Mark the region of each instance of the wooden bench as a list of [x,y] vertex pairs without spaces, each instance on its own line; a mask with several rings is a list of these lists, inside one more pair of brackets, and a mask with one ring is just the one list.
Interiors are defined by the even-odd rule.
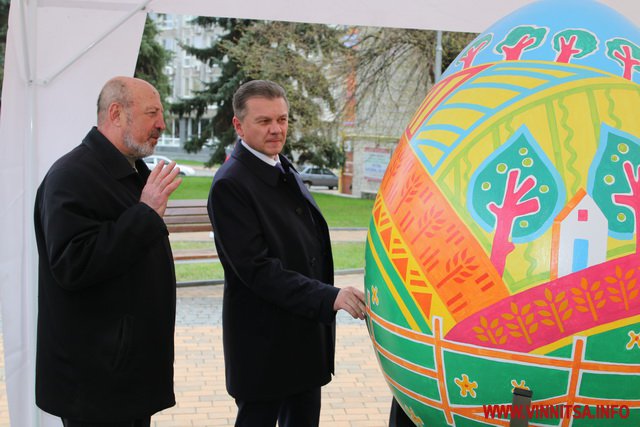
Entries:
[[[207,200],[196,199],[192,200],[171,200],[169,201],[163,218],[169,232],[174,235],[178,233],[203,232],[211,233],[213,230],[207,212]],[[217,254],[214,247],[213,239],[211,239],[211,249],[193,249],[173,250],[174,261],[187,261],[209,259],[217,259]],[[174,240],[180,240],[179,238]]]
[[192,200],[169,200],[163,219],[170,233],[193,232],[209,232],[213,231],[207,212],[207,199],[194,199]]

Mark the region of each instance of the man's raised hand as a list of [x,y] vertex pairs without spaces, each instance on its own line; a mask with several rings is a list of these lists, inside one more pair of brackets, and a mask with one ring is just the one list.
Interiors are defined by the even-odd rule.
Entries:
[[166,209],[169,196],[173,193],[181,183],[182,179],[177,177],[180,171],[174,160],[167,165],[165,165],[164,161],[160,161],[152,171],[149,176],[146,184],[142,191],[140,201],[146,204],[156,211],[162,217]]

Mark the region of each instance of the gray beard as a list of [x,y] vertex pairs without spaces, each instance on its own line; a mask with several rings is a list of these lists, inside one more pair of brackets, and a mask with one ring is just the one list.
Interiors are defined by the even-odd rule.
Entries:
[[130,149],[132,154],[135,159],[141,159],[148,156],[152,155],[154,152],[154,146],[150,142],[146,141],[139,144],[134,141],[130,133],[126,133],[124,136],[124,146]]

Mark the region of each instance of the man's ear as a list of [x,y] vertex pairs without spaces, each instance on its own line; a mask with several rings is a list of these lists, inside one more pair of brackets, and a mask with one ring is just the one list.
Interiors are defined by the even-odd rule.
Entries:
[[115,126],[119,127],[121,123],[121,119],[124,114],[121,104],[117,103],[118,102],[114,102],[109,105],[108,110],[108,118],[111,123]]
[[242,129],[242,125],[239,119],[235,116],[234,116],[232,120],[232,123],[236,132],[240,138],[243,138],[244,137],[243,133],[244,133]]

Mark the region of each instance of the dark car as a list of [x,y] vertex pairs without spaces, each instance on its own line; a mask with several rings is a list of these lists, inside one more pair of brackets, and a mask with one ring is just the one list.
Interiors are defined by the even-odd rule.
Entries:
[[337,175],[333,173],[330,169],[313,166],[308,166],[304,168],[300,174],[302,180],[309,189],[312,186],[327,186],[330,190],[338,186],[338,182],[339,180]]

